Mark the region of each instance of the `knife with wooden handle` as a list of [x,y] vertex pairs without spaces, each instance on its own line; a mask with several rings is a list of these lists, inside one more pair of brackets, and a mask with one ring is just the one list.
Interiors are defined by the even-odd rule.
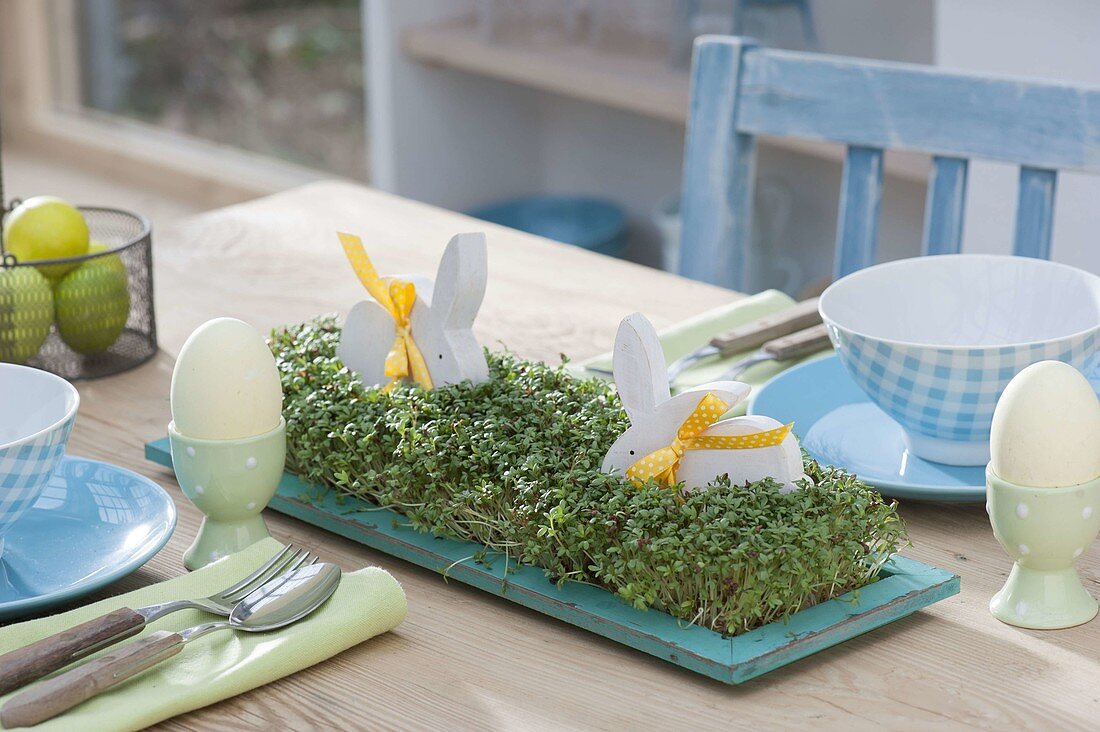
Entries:
[[[680,373],[699,361],[713,357],[723,357],[757,348],[772,340],[804,330],[821,322],[817,298],[810,298],[782,311],[764,316],[746,324],[738,326],[713,337],[704,345],[670,364],[668,368],[668,377],[670,385]],[[595,373],[613,375],[612,369],[586,365],[585,370]]]
[[714,337],[709,341],[709,345],[717,349],[717,355],[725,356],[759,347],[770,341],[809,328],[822,322],[818,307],[818,298],[812,298],[797,303],[792,307],[777,313],[765,316],[742,326],[738,326]]
[[731,329],[714,337],[705,345],[671,364],[668,369],[669,384],[687,368],[701,360],[715,356],[722,357],[760,347],[773,340],[804,330],[822,322],[818,307],[818,298],[812,298],[797,303],[793,306],[782,311],[759,318],[751,322]]
[[768,354],[776,361],[786,361],[812,354],[830,346],[831,342],[828,329],[822,322],[813,326],[792,334],[771,340],[763,345],[760,350]]

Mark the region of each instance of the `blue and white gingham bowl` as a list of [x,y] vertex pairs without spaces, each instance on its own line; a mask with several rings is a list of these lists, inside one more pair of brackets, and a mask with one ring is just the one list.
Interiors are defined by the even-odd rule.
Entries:
[[0,554],[3,547],[3,537],[7,530],[36,501],[61,461],[75,420],[79,402],[78,392],[69,382],[48,372],[15,364],[0,363]]
[[853,273],[831,285],[820,298],[820,310],[838,355],[849,374],[874,402],[902,426],[910,452],[927,460],[954,465],[985,465],[989,459],[989,434],[995,404],[1012,377],[1029,364],[1049,359],[1067,362],[1087,373],[1100,370],[1100,277],[1069,266],[1025,257],[962,254],[921,257],[882,264]]

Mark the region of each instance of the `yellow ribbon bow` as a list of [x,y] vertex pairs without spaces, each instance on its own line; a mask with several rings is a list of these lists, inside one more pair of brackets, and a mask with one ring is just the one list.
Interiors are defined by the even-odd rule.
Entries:
[[652,452],[638,460],[627,469],[626,476],[634,482],[641,483],[652,478],[665,485],[676,484],[676,472],[686,450],[709,449],[748,449],[778,445],[790,433],[793,423],[769,430],[741,435],[701,435],[704,431],[720,419],[729,410],[729,405],[709,391],[682,424],[670,445]]
[[370,261],[360,237],[343,233],[338,233],[345,255],[362,284],[377,302],[391,314],[395,323],[396,335],[392,346],[386,357],[384,374],[391,379],[383,390],[390,390],[396,382],[411,375],[414,381],[426,389],[431,389],[433,385],[426,363],[411,334],[410,315],[416,300],[415,285],[411,282],[391,277],[381,278]]

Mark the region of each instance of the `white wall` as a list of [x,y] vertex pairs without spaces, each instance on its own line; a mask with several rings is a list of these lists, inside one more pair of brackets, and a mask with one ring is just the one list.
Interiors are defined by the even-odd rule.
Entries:
[[[936,15],[936,63],[941,66],[1071,82],[1100,87],[1100,3],[1095,0],[1047,0],[1043,2],[991,0],[940,0]],[[977,252],[1006,252],[1011,251],[1018,170],[1010,166],[978,162],[971,164],[963,250]],[[1100,206],[1100,177],[1069,173],[1059,175],[1053,236],[1053,258],[1100,274]]]
[[927,64],[933,62],[933,19],[935,4],[927,0],[810,0],[822,49],[827,52],[861,57]]
[[400,50],[400,37],[403,27],[472,13],[473,0],[366,0],[364,8],[367,54],[368,115],[372,184],[382,189],[459,211],[483,202],[536,188],[540,170],[539,149],[532,131],[539,128],[537,100],[540,95],[528,89],[446,69],[433,68],[408,60]]

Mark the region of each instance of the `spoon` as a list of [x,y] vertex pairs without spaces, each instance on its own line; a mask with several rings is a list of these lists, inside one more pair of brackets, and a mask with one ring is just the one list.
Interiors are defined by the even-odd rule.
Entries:
[[305,617],[321,606],[335,591],[342,577],[339,567],[328,562],[304,567],[270,581],[250,593],[235,606],[228,620],[204,623],[178,632],[160,631],[41,683],[11,699],[0,712],[0,723],[6,728],[31,726],[52,718],[131,677],[179,653],[187,642],[219,630],[230,629],[251,632],[261,632],[281,628]]

